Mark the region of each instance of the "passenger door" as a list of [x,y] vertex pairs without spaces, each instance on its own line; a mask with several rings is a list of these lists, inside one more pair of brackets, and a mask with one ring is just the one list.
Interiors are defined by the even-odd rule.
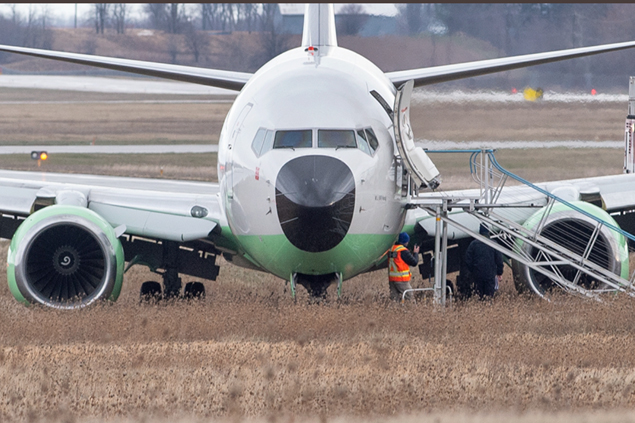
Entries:
[[393,120],[396,144],[404,166],[407,170],[412,178],[418,186],[428,186],[433,189],[436,189],[440,183],[440,175],[435,165],[421,147],[416,147],[414,143],[414,137],[410,121],[410,102],[412,91],[414,87],[414,81],[411,80],[402,85],[397,91],[395,99]]

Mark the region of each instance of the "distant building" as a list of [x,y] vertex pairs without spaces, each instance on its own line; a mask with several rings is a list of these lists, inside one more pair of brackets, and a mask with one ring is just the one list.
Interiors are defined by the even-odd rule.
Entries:
[[[396,15],[397,11],[394,5],[380,4],[363,4],[364,12],[364,23],[361,29],[357,35],[364,37],[368,37],[395,34],[397,31]],[[280,20],[283,32],[290,34],[302,34],[303,28],[305,4],[294,3],[288,4],[281,3],[279,6]],[[336,27],[345,16],[338,13],[345,4],[335,5],[335,21]]]
[[290,34],[302,34],[303,30],[304,13],[305,5],[292,3],[293,4],[278,4],[281,17],[282,32]]

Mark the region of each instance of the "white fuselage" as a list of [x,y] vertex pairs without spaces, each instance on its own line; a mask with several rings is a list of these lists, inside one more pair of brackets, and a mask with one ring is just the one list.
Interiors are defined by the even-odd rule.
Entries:
[[[395,152],[392,120],[369,91],[375,90],[392,106],[396,90],[381,70],[360,55],[339,47],[321,47],[314,57],[301,48],[291,50],[277,57],[261,68],[244,87],[230,110],[222,130],[219,143],[218,170],[222,202],[231,232],[236,238],[244,256],[259,267],[285,278],[292,272],[315,274],[340,272],[347,278],[370,268],[390,246],[402,227],[405,213],[398,190],[399,181],[395,181]],[[354,183],[354,205],[349,204],[350,223],[344,239],[333,248],[323,251],[304,251],[286,240],[277,208],[281,192],[276,190],[281,169],[292,160],[309,156],[315,159],[311,163],[332,163],[332,157],[350,169]],[[369,153],[362,148],[333,148],[318,146],[318,130],[341,130],[360,131],[369,128],[377,135],[378,147]],[[258,156],[252,147],[259,130],[267,130],[274,134],[278,131],[311,130],[311,145],[298,148],[271,148]],[[341,178],[329,174],[329,165],[322,169],[314,169],[301,190],[311,190],[310,182],[322,178],[334,178],[329,184],[337,184]],[[330,207],[335,200],[321,206]]]

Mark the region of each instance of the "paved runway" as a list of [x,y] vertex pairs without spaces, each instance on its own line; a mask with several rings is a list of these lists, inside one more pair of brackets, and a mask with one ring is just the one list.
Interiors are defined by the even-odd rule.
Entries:
[[[0,87],[44,89],[93,92],[137,94],[170,94],[193,95],[237,95],[236,91],[183,82],[145,78],[123,78],[65,75],[16,75],[0,74]],[[465,91],[461,90],[445,91],[439,91],[427,88],[419,88],[412,94],[412,102],[416,104],[440,102],[457,102],[462,103],[466,101],[504,103],[525,101],[521,92],[515,94],[505,91]],[[628,94],[621,94],[601,93],[594,95],[584,92],[568,92],[560,93],[547,90],[544,95],[542,102],[619,102],[628,103]]]
[[33,75],[14,75],[0,74],[0,87],[15,88],[48,89],[59,90],[93,92],[136,94],[170,94],[193,95],[237,95],[236,91],[190,83],[139,78],[133,79],[81,76]]

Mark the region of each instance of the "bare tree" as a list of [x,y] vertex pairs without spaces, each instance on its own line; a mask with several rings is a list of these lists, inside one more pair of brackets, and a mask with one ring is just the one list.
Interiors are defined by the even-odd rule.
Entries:
[[196,30],[194,24],[190,21],[188,21],[185,26],[184,34],[184,38],[186,45],[189,50],[194,56],[195,62],[199,63],[199,56],[205,52],[209,44],[209,40],[206,34]]
[[200,3],[201,9],[201,14],[202,26],[203,30],[211,30],[216,29],[217,24],[219,19],[218,17],[220,9],[220,3]]
[[235,22],[235,18],[234,14],[236,5],[233,3],[221,3],[221,29],[223,32],[227,31],[232,32],[234,28]]
[[38,19],[36,10],[33,4],[30,4],[27,15],[25,28],[23,34],[23,45],[29,47],[35,47],[37,44],[37,21]]
[[[54,39],[53,32],[48,28],[48,24],[50,15],[50,10],[47,6],[39,5],[30,5],[25,17],[15,5],[11,5],[11,16],[7,19],[0,13],[0,43],[21,46],[51,49]],[[3,60],[15,60],[15,55],[6,55],[2,55]]]
[[109,10],[111,3],[94,3],[94,17],[96,32],[98,34],[103,34],[108,21]]
[[359,4],[347,4],[340,9],[339,18],[338,32],[344,35],[357,35],[366,23],[368,17],[364,12],[363,6]]
[[151,27],[155,29],[163,29],[165,24],[167,14],[166,11],[166,3],[150,3],[145,5],[144,12],[148,15]]
[[178,34],[182,32],[184,24],[185,18],[185,11],[184,4],[174,3],[169,3],[167,6],[167,31],[172,34]]
[[125,28],[127,13],[127,3],[118,3],[114,5],[113,14],[113,18],[117,34],[125,34]]
[[179,3],[150,3],[145,5],[144,10],[145,14],[148,16],[149,22],[152,28],[165,31],[172,34],[178,34],[182,32],[187,18],[185,11],[185,4]]
[[243,31],[246,30],[251,34],[251,32],[254,28],[258,14],[258,8],[255,4],[251,3],[237,3],[235,6],[236,11],[235,18],[235,28]]
[[289,41],[289,35],[282,33],[280,26],[276,20],[276,16],[278,12],[279,8],[277,3],[263,3],[260,18],[261,34],[260,41],[262,54],[261,61],[263,63],[283,52],[287,48]]
[[255,29],[258,18],[258,9],[257,5],[250,3],[200,3],[200,12],[201,24],[203,30],[220,30],[226,32],[231,32],[237,29],[246,30],[250,32]]
[[17,5],[16,3],[10,5],[11,12],[12,12],[11,16],[11,20],[14,25],[18,25],[18,27],[21,23],[21,16],[18,10]]
[[47,6],[41,6],[39,14],[34,5],[30,4],[24,25],[20,25],[21,17],[15,16],[16,21],[19,27],[22,26],[22,28],[18,28],[18,33],[21,34],[21,45],[29,47],[48,48],[52,48],[53,36],[52,32],[47,27],[47,23],[50,11]]
[[244,24],[248,32],[251,33],[254,24],[257,16],[257,8],[255,4],[251,3],[242,4],[242,16]]
[[179,53],[179,45],[177,36],[175,34],[171,34],[168,39],[167,45],[167,49],[169,54],[171,58],[171,63],[176,65],[177,61],[177,56]]

